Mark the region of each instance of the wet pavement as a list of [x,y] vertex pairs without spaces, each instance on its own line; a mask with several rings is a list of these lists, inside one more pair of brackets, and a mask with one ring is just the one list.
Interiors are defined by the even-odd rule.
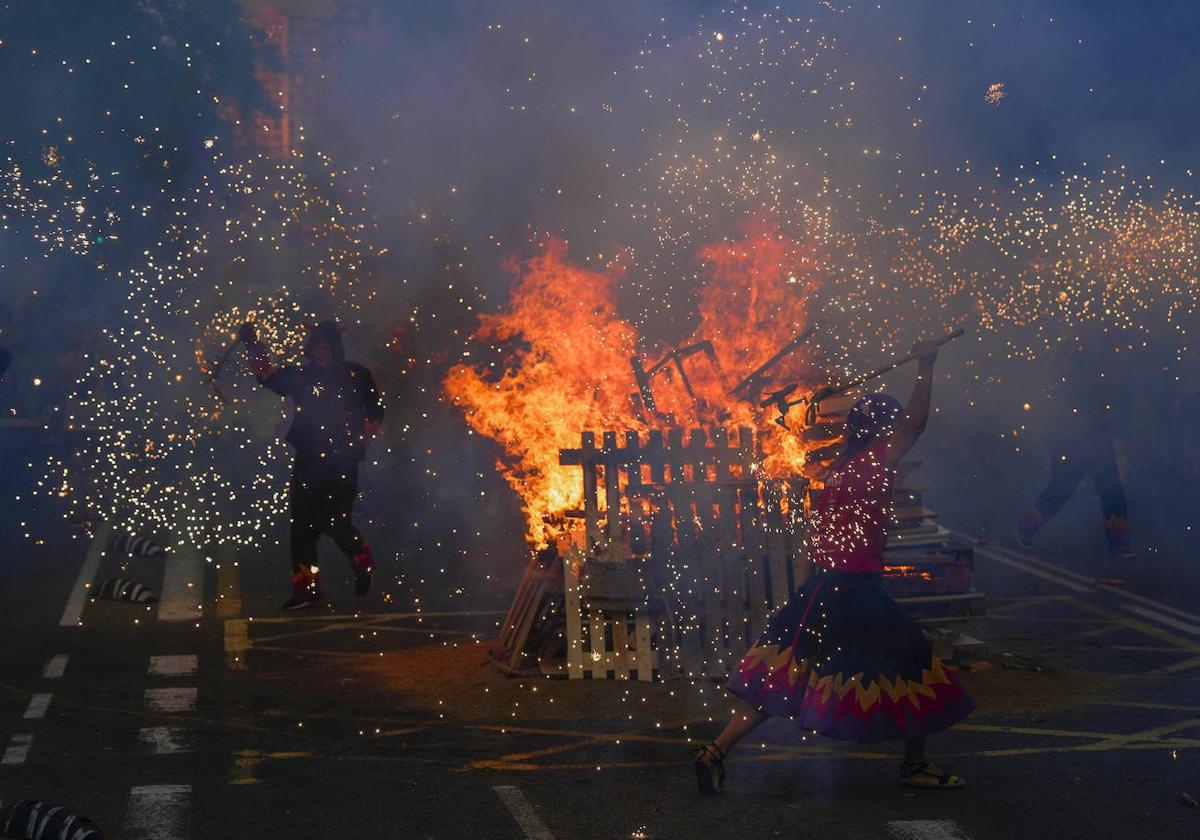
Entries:
[[770,721],[730,759],[726,794],[705,799],[694,792],[688,745],[715,735],[730,700],[715,684],[512,680],[485,663],[485,648],[507,606],[507,592],[486,603],[402,603],[386,585],[359,602],[342,567],[331,564],[326,586],[332,609],[287,615],[279,610],[285,576],[282,550],[127,560],[95,555],[94,580],[126,575],[171,596],[152,608],[70,597],[88,575],[89,540],[82,532],[60,529],[3,570],[0,621],[8,641],[0,699],[0,799],[58,800],[88,815],[115,838],[635,838],[861,836],[912,838],[1089,837],[1191,837],[1200,833],[1200,812],[1183,795],[1200,796],[1200,615],[1145,596],[1134,572],[1120,585],[1098,583],[1087,564],[990,545],[978,545],[975,584],[988,594],[988,615],[962,625],[984,648],[963,662],[962,677],[980,704],[968,722],[930,742],[936,760],[970,780],[968,790],[916,793],[896,786],[896,753],[886,745],[850,745],[806,736],[788,721]]

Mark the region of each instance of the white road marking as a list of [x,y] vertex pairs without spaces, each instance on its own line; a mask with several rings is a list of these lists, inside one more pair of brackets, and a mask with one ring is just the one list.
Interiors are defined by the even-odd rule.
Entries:
[[1165,625],[1188,633],[1192,635],[1200,635],[1200,626],[1185,623],[1150,609],[1131,604],[1123,604],[1123,608],[1128,611]]
[[198,620],[201,616],[201,607],[203,599],[204,563],[198,552],[190,546],[180,545],[166,560],[162,596],[158,609],[158,618],[162,621],[177,621]]
[[1044,579],[1076,592],[1085,593],[1092,593],[1096,591],[1092,586],[1083,585],[1073,582],[1058,574],[1040,569],[1027,562],[1003,555],[997,552],[977,545],[974,549],[976,553],[1001,564],[1016,568],[1034,576]]
[[1141,595],[1121,589],[1112,589],[1113,592],[1121,597],[1140,603],[1164,613],[1169,614],[1185,621],[1200,623],[1200,615],[1172,607]]
[[239,566],[239,554],[237,546],[232,544],[221,544],[217,549],[217,558],[218,588],[216,609],[218,619],[229,619],[239,617],[242,611]]
[[[1002,553],[1017,562],[1036,567],[1059,576],[1077,581],[1088,586],[1089,591],[1098,591],[1092,584],[1096,583],[1095,579],[1061,567],[1056,564],[1034,557],[1028,554],[996,545],[987,545],[986,551],[994,553]],[[1200,624],[1200,614],[1186,611],[1138,594],[1122,588],[1100,584],[1099,590],[1111,593],[1115,596],[1136,602],[1186,622]],[[959,537],[973,543],[975,539],[967,535],[958,534]],[[984,551],[980,545],[974,545],[976,551]]]
[[23,719],[39,719],[44,718],[53,696],[51,693],[37,693],[32,696],[26,710],[23,715]]
[[149,676],[166,677],[175,677],[192,675],[196,673],[198,665],[198,659],[196,655],[182,654],[184,655],[166,655],[150,657]]
[[156,688],[146,689],[144,693],[145,703],[148,710],[158,712],[187,712],[194,711],[196,707],[197,691],[196,687],[172,687],[168,688]]
[[98,571],[101,558],[104,553],[112,528],[106,524],[102,524],[98,528],[90,544],[82,567],[71,591],[60,621],[60,626],[71,627],[80,625],[83,611],[90,593],[90,587]]
[[57,679],[62,678],[69,659],[69,654],[57,654],[48,661],[43,671],[43,678],[48,679]]
[[1020,552],[998,545],[989,545],[988,548],[992,551],[1004,554],[1016,560],[1030,564],[1085,585],[1093,585],[1097,582],[1094,577],[1090,577],[1047,561],[1024,552]]
[[9,745],[0,761],[0,765],[7,766],[18,766],[24,764],[34,737],[32,733],[13,734]]
[[192,789],[190,785],[152,785],[132,787],[122,830],[119,836],[128,840],[185,840],[188,834],[188,814]]
[[494,786],[494,790],[524,833],[527,840],[554,840],[554,835],[549,831],[541,820],[532,806],[516,786]]
[[187,729],[180,727],[152,727],[139,729],[138,741],[144,750],[156,755],[193,752]]
[[893,836],[902,840],[970,840],[969,836],[953,820],[907,820],[903,821],[890,821],[884,825]]
[[226,667],[231,670],[247,670],[246,656],[250,645],[248,637],[248,621],[243,619],[232,619],[224,621],[224,646]]

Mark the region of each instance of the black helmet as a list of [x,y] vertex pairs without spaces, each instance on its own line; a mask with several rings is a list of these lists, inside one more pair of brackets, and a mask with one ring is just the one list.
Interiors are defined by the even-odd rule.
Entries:
[[335,363],[339,363],[345,360],[345,353],[342,338],[342,329],[332,320],[326,320],[312,327],[304,348],[304,355],[311,360],[313,356],[313,350],[318,343],[324,342],[329,344],[333,352]]

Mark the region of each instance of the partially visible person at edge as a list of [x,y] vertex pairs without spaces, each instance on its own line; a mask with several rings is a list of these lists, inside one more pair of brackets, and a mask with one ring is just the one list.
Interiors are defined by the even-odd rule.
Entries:
[[291,518],[291,596],[282,606],[289,611],[322,604],[316,545],[322,533],[329,535],[349,561],[355,576],[355,593],[361,597],[369,592],[374,566],[371,551],[351,521],[357,490],[358,468],[367,444],[377,433],[384,416],[379,394],[369,370],[345,359],[341,330],[332,320],[313,327],[303,351],[308,363],[275,368],[253,324],[244,324],[239,335],[246,348],[251,367],[261,385],[295,402],[295,418],[285,439],[295,447],[295,462],[289,490]]
[[773,716],[795,718],[805,728],[829,737],[854,742],[904,741],[900,777],[902,785],[940,789],[962,788],[965,780],[932,765],[926,753],[926,737],[962,721],[976,705],[956,677],[935,655],[919,627],[882,588],[882,566],[886,527],[892,511],[894,469],[926,428],[937,345],[921,340],[911,349],[920,366],[907,408],[886,394],[870,394],[857,401],[848,414],[844,449],[827,476],[811,515],[811,556],[817,571],[772,618],[756,645],[748,651],[726,686],[738,699],[738,709],[716,740],[695,751],[694,768],[699,789],[706,794],[723,790],[726,757],[742,738]]
[[1033,539],[1043,525],[1060,511],[1085,476],[1090,479],[1100,499],[1104,530],[1110,556],[1120,559],[1135,559],[1127,516],[1127,501],[1116,457],[1116,442],[1108,408],[1115,389],[1109,355],[1092,344],[1074,343],[1062,347],[1055,360],[1057,386],[1050,404],[1050,479],[1032,506],[1017,519],[1018,544],[1027,549],[1033,548]]

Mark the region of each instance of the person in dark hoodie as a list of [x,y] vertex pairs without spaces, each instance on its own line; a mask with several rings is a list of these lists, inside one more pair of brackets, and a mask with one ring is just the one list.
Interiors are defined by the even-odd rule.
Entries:
[[330,320],[313,327],[305,347],[306,364],[275,368],[252,323],[244,324],[240,333],[252,369],[261,385],[294,402],[295,417],[285,439],[295,447],[295,462],[290,485],[292,596],[282,607],[293,611],[322,603],[316,545],[322,533],[329,535],[349,560],[355,575],[355,594],[362,596],[370,590],[373,567],[372,552],[350,519],[357,492],[358,468],[367,444],[377,432],[384,416],[379,394],[370,372],[363,366],[345,359],[340,327]]

